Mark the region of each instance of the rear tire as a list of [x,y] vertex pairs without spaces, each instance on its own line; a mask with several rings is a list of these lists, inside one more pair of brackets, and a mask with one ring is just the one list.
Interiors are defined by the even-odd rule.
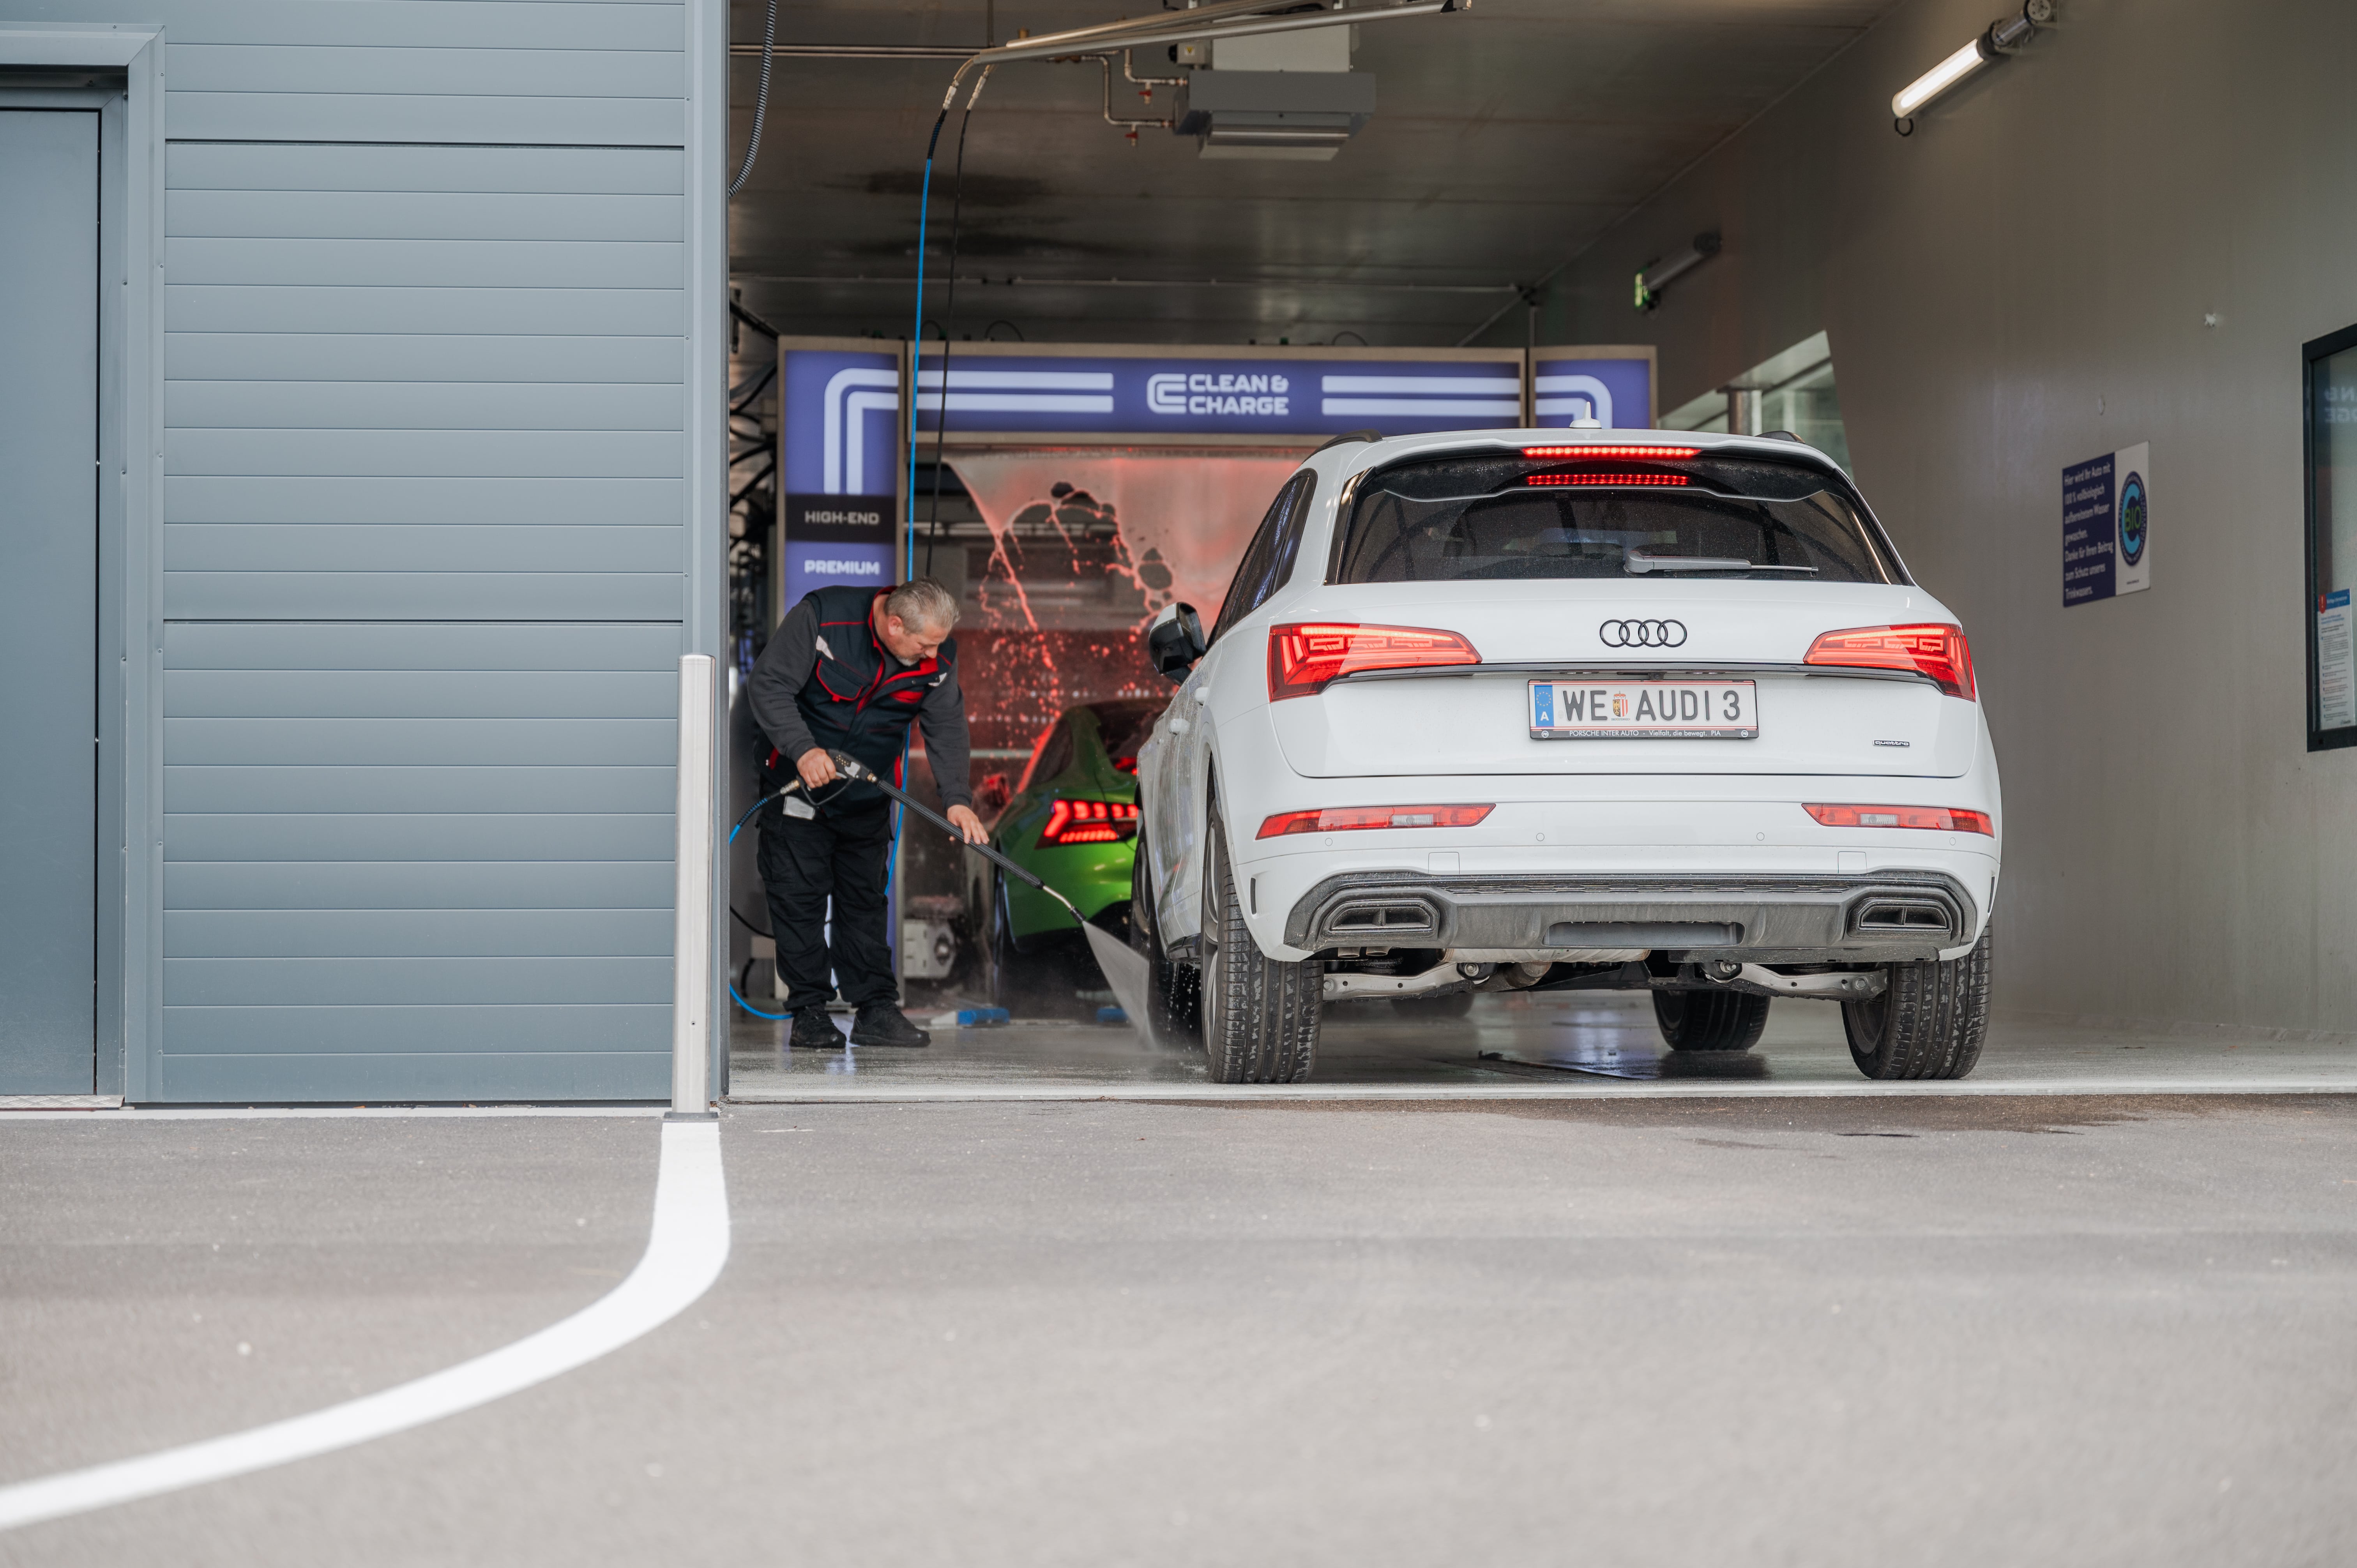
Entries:
[[1662,1037],[1672,1049],[1692,1052],[1743,1052],[1756,1045],[1764,1029],[1772,998],[1746,992],[1656,991],[1652,993],[1653,1008]]
[[1312,1071],[1320,1021],[1323,972],[1316,960],[1291,961],[1266,959],[1256,946],[1237,897],[1222,830],[1215,813],[1210,824],[1201,994],[1202,1033],[1212,1080],[1222,1083],[1305,1081]]
[[1132,947],[1147,959],[1150,966],[1150,1029],[1157,1042],[1199,1046],[1201,1023],[1200,970],[1192,965],[1178,963],[1168,959],[1158,931],[1146,843],[1142,830],[1135,843],[1129,937]]
[[1844,1025],[1853,1059],[1863,1075],[1871,1079],[1955,1079],[1973,1070],[1985,1042],[1989,1015],[1993,924],[1991,920],[1970,952],[1956,961],[1900,963],[1885,966],[1889,983],[1881,994],[1862,1002],[1842,1004]]

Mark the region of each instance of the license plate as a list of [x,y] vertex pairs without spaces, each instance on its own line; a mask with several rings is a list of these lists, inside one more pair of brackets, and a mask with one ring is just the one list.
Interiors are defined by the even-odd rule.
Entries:
[[1755,682],[1749,681],[1617,680],[1576,681],[1544,680],[1529,683],[1530,735],[1536,739],[1683,738],[1754,739],[1758,736]]

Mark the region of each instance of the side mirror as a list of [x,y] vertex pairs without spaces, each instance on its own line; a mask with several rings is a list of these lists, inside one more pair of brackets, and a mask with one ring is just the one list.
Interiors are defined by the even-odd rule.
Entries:
[[1199,615],[1191,605],[1174,603],[1158,611],[1149,625],[1146,640],[1148,656],[1157,671],[1174,683],[1182,682],[1194,664],[1202,657],[1207,646]]

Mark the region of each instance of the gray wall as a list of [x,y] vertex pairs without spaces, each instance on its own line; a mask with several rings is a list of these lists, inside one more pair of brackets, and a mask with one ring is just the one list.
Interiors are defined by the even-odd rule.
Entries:
[[721,10],[716,4],[189,0],[118,10],[81,1],[10,9],[9,20],[162,22],[165,30],[163,779],[164,903],[160,1046],[129,1066],[131,1099],[184,1101],[667,1097],[677,658],[718,649],[719,150]]
[[[2357,1031],[2357,752],[2306,752],[2299,344],[2357,320],[2357,13],[2345,0],[2060,0],[2062,25],[1930,112],[1909,140],[1891,132],[1889,97],[1997,16],[1998,0],[1914,0],[1575,261],[1557,296],[1566,340],[1657,339],[1667,409],[1822,328],[1828,329],[1858,477],[1922,582],[1960,613],[1972,637],[2007,784],[2007,881],[1999,903],[2000,1007],[2039,1013]],[[2149,593],[2071,608],[2060,607],[2060,471],[2065,465],[2147,439],[2152,444],[2154,584]],[[1727,252],[1676,285],[1652,317],[1631,314],[1629,276],[1710,226],[1724,230]]]

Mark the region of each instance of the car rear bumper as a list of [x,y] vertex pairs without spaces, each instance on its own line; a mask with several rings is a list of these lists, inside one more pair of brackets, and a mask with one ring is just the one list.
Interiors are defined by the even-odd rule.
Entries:
[[1760,962],[1845,961],[1876,963],[1935,958],[1975,940],[1983,914],[1962,881],[1943,872],[1894,870],[1859,875],[1661,875],[1560,873],[1437,876],[1400,871],[1365,870],[1329,875],[1296,899],[1285,917],[1284,946],[1307,952],[1343,947],[1587,951],[1646,949],[1681,961],[1690,956]]

